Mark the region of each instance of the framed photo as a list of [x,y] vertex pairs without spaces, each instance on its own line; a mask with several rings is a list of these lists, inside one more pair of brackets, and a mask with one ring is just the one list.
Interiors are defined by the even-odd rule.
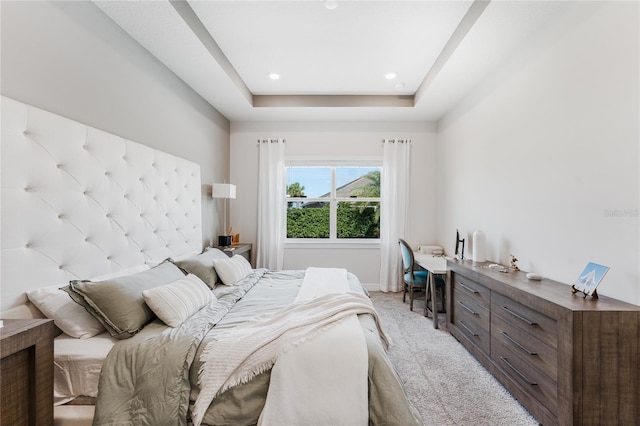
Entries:
[[609,267],[591,262],[589,262],[577,279],[575,283],[572,287],[574,293],[578,291],[584,293],[585,297],[589,295],[597,299],[596,289],[609,269]]

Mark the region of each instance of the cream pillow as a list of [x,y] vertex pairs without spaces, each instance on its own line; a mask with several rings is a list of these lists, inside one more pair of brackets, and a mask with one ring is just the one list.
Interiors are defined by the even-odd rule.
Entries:
[[[105,327],[82,307],[78,304],[64,291],[60,289],[60,286],[48,286],[33,291],[27,292],[27,296],[32,303],[48,318],[54,320],[54,324],[62,331],[69,336],[82,339],[92,337],[105,331]],[[92,278],[91,281],[97,281],[129,275],[149,269],[148,265],[140,265],[135,267],[124,269],[116,272],[101,276]]]
[[199,278],[193,274],[189,274],[184,278],[180,279],[168,284],[145,290],[141,293],[146,303],[156,315],[159,318],[169,326],[174,328],[182,324],[185,320],[211,302],[216,299],[210,288]]
[[217,273],[224,285],[233,285],[251,273],[252,269],[250,264],[247,259],[240,255],[236,255],[226,259],[213,259],[213,264]]

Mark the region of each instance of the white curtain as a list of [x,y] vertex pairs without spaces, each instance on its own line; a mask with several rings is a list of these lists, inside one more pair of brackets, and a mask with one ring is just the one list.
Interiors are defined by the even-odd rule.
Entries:
[[285,141],[281,139],[258,140],[259,150],[258,213],[258,227],[256,264],[257,268],[266,268],[272,270],[283,270],[284,250],[283,246],[285,225],[286,202],[285,151]]
[[410,182],[410,140],[391,140],[383,140],[383,165],[381,181],[381,255],[380,286],[382,292],[396,292],[402,290],[402,284],[400,280],[401,271],[398,239],[403,238],[409,233],[408,226],[408,213]]

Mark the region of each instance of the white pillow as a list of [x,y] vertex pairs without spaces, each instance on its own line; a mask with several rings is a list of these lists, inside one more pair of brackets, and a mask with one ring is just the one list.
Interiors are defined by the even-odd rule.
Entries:
[[[27,292],[28,299],[48,318],[54,320],[54,323],[58,328],[71,337],[84,339],[92,337],[105,331],[104,326],[98,321],[81,306],[74,301],[65,291],[61,290],[59,285],[54,286],[50,286]],[[92,278],[91,281],[99,281],[129,275],[149,269],[148,265],[140,265],[134,267],[125,269],[108,274]]]
[[227,259],[213,259],[213,264],[217,273],[224,285],[233,285],[245,277],[252,272],[251,266],[247,259],[240,255],[235,255]]
[[193,314],[211,302],[216,299],[210,288],[199,278],[193,274],[188,274],[186,277],[164,285],[145,290],[142,293],[144,300],[151,310],[167,325],[174,328],[177,327]]

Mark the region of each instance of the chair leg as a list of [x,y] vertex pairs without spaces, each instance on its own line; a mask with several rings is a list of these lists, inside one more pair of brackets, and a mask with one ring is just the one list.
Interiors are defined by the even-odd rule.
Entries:
[[413,307],[414,295],[413,286],[410,286],[409,292],[410,296],[410,311],[413,311]]

